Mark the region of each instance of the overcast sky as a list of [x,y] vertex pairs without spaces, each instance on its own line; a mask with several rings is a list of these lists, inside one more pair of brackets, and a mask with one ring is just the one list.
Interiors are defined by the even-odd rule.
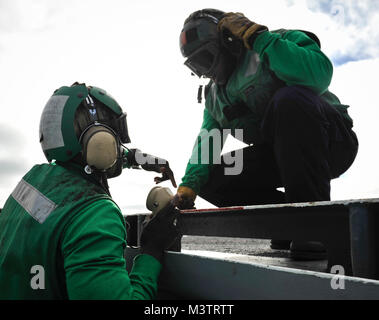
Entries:
[[[321,39],[323,51],[332,59],[335,68],[331,91],[337,94],[343,103],[351,106],[349,112],[353,119],[360,142],[359,154],[352,168],[341,178],[333,182],[332,196],[333,200],[379,197],[378,147],[379,119],[377,92],[377,73],[379,69],[379,0],[340,1],[328,0],[249,0],[218,1],[196,0],[187,1],[151,0],[0,0],[0,145],[0,208],[25,173],[35,164],[45,161],[38,139],[38,130],[41,111],[56,88],[78,81],[103,88],[116,98],[127,114],[132,146],[169,160],[179,183],[183,174],[202,121],[203,106],[196,101],[199,80],[191,76],[180,53],[178,38],[185,18],[196,9],[208,8],[242,12],[252,20],[268,26],[271,30],[281,28],[295,28],[313,31]],[[154,173],[126,169],[122,176],[110,181],[112,195],[126,213],[144,210],[146,195],[153,186]],[[205,201],[198,201],[197,207],[210,206]],[[227,148],[242,145],[228,141]],[[162,185],[170,187],[169,182]]]

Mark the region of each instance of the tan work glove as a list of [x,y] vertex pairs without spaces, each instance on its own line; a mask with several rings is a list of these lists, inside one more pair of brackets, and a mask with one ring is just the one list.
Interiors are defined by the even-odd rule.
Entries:
[[191,188],[184,186],[179,186],[178,190],[177,188],[177,193],[174,198],[177,203],[177,207],[182,210],[191,209],[195,208],[194,207],[194,202],[197,196],[195,192]]
[[222,32],[227,30],[234,36],[238,39],[242,41],[247,49],[251,50],[254,41],[257,35],[268,30],[267,26],[260,25],[256,23],[251,21],[247,18],[241,13],[235,13],[231,12],[225,14],[218,24],[218,30]]

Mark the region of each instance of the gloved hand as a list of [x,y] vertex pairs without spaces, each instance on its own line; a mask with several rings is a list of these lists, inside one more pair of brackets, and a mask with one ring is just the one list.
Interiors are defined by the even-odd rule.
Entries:
[[141,253],[150,255],[156,258],[161,264],[163,259],[163,252],[171,247],[180,236],[179,230],[176,224],[179,213],[179,210],[175,208],[175,202],[172,201],[153,216],[143,227],[140,240],[141,249]]
[[171,169],[167,160],[150,155],[142,152],[138,149],[129,150],[127,161],[133,166],[137,167],[141,166],[141,168],[147,171],[151,171],[163,174],[161,177],[155,177],[154,180],[156,184],[158,184],[165,181],[170,180],[175,189],[177,186],[174,175],[173,171]]
[[194,202],[196,198],[197,195],[196,195],[195,191],[188,187],[184,186],[180,186],[177,191],[177,193],[175,196],[175,200],[179,209],[184,210],[189,209],[193,209],[194,207]]
[[221,33],[227,30],[234,36],[238,39],[242,41],[247,49],[251,50],[256,37],[261,33],[266,31],[269,29],[265,26],[261,25],[251,21],[247,18],[241,13],[235,13],[231,12],[225,14],[218,24],[218,29]]
[[[159,168],[161,174],[163,175],[160,177],[155,177],[154,180],[156,184],[158,184],[165,181],[170,180],[174,188],[177,188],[177,186],[173,172],[169,166],[168,161],[167,164]],[[145,170],[147,170],[146,168]]]

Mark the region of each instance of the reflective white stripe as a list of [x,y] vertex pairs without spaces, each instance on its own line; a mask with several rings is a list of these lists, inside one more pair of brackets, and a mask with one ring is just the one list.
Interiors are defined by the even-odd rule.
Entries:
[[43,150],[47,150],[64,146],[64,142],[61,129],[61,125],[63,114],[64,107],[69,97],[70,96],[56,95],[50,98],[46,105],[44,109],[41,117],[40,128],[40,137],[43,136],[43,140],[41,142]]
[[245,73],[245,77],[249,77],[250,76],[255,75],[258,69],[258,67],[261,61],[258,53],[255,53],[251,55],[249,63]]
[[36,189],[24,180],[21,180],[18,184],[15,189],[12,193],[12,197],[37,221],[42,224],[45,220],[57,206],[54,202],[49,199]]

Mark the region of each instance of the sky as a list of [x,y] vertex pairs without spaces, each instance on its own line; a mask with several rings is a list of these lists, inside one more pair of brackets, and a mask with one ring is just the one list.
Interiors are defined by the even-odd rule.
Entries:
[[[179,49],[179,35],[185,19],[194,11],[205,8],[215,8],[225,11],[243,12],[250,19],[267,26],[272,30],[280,28],[309,30],[317,34],[321,41],[323,50],[334,64],[334,77],[330,88],[344,104],[350,105],[349,112],[354,121],[354,129],[360,141],[359,155],[350,170],[332,183],[332,200],[377,198],[379,194],[379,170],[378,125],[377,74],[379,63],[379,0],[251,0],[217,1],[197,0],[186,1],[172,0],[0,0],[0,206],[1,208],[17,183],[34,164],[46,162],[38,140],[39,121],[43,108],[55,89],[76,81],[103,88],[111,94],[128,114],[128,125],[132,142],[129,146],[168,160],[175,174],[176,180],[180,183],[202,122],[203,105],[196,103],[199,79],[190,75]],[[146,212],[145,203],[148,192],[154,185],[154,173],[137,170],[125,170],[121,176],[109,181],[112,195],[125,213]],[[243,146],[232,139],[228,139],[224,152]],[[198,208],[211,207],[209,203],[200,199],[196,204]],[[166,182],[161,185],[176,190]]]

